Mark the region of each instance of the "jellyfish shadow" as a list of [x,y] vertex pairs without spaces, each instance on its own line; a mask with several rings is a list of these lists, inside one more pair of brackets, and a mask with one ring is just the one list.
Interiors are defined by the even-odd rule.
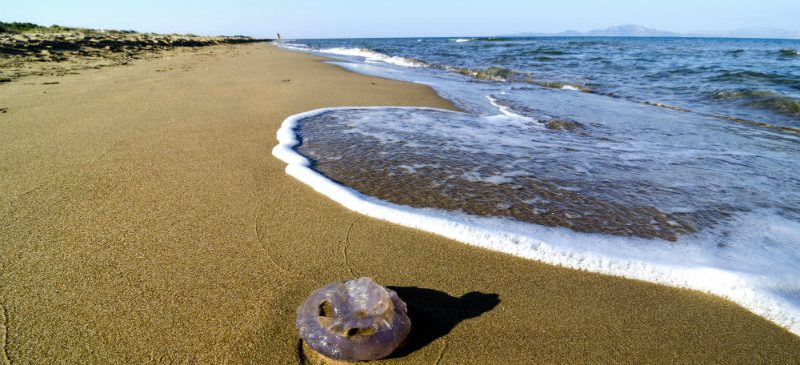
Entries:
[[499,304],[500,300],[498,295],[475,292],[466,293],[460,297],[455,297],[441,291],[426,288],[389,286],[388,288],[395,291],[402,300],[407,304],[408,314],[412,323],[412,327],[405,344],[390,355],[390,358],[404,357],[426,346],[449,333],[456,325],[464,320],[477,317],[491,310]]

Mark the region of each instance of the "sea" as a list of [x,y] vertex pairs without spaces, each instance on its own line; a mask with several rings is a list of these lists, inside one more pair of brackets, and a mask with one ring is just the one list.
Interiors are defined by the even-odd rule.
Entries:
[[287,172],[350,209],[381,219],[438,234],[469,244],[551,264],[703,291],[722,296],[800,335],[800,40],[683,38],[517,37],[286,40],[276,44],[287,49],[326,56],[330,63],[358,73],[423,84],[453,103],[459,111],[408,107],[351,107],[314,110],[288,118],[279,132],[274,154],[288,163]]

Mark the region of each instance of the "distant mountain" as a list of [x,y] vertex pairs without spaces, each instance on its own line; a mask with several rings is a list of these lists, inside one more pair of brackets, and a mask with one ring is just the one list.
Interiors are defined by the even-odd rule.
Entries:
[[636,25],[621,25],[599,30],[593,30],[586,33],[586,35],[593,36],[607,36],[630,37],[667,37],[680,36],[679,33],[658,30]]
[[713,37],[736,38],[764,38],[787,39],[800,39],[800,32],[769,28],[748,28],[725,32],[709,31],[681,33],[659,30],[636,25],[620,25],[602,29],[593,30],[586,32],[581,32],[570,30],[557,33],[521,33],[506,35],[511,37],[522,36],[590,36],[613,37]]
[[507,35],[508,36],[598,36],[621,37],[662,37],[681,36],[677,33],[648,28],[637,25],[620,25],[603,29],[592,30],[588,32],[580,32],[572,30],[556,33],[522,33]]

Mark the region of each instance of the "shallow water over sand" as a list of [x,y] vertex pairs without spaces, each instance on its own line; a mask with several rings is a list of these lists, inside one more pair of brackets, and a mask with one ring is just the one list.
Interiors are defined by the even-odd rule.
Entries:
[[[299,146],[287,145],[281,154],[306,156],[310,165],[290,169],[295,176],[356,211],[484,247],[555,264],[701,290],[721,295],[800,333],[800,189],[800,134],[792,115],[746,106],[725,106],[728,93],[700,102],[672,89],[670,98],[646,99],[656,94],[632,95],[638,87],[607,86],[611,91],[584,90],[580,84],[519,79],[513,70],[493,68],[479,52],[469,61],[481,67],[454,69],[432,65],[427,53],[408,45],[409,40],[331,40],[325,44],[343,43],[326,54],[342,58],[336,64],[357,72],[426,84],[463,109],[463,113],[417,108],[348,108],[317,111],[290,119],[292,128],[286,131],[299,141]],[[723,87],[752,86],[753,80],[741,81],[747,72],[721,78],[710,85]],[[361,42],[367,44],[385,42],[387,54],[340,48]],[[420,40],[422,50],[442,50],[444,40]],[[791,84],[771,82],[777,92],[793,95]],[[534,47],[539,40],[520,40],[520,44],[509,41],[512,47]],[[793,73],[790,61],[780,58],[780,72]],[[769,124],[738,118],[769,115]],[[404,58],[406,51],[415,54],[416,61]],[[623,72],[620,83],[632,75]],[[298,156],[285,161],[306,161]],[[629,92],[621,96],[612,90]]]
[[[399,204],[429,208],[437,208],[484,216],[506,217],[535,224],[566,227],[575,231],[674,240],[680,235],[708,228],[736,213],[775,208],[788,217],[798,218],[798,194],[789,187],[800,183],[793,171],[793,156],[800,153],[799,145],[776,134],[758,137],[758,143],[729,131],[714,128],[683,130],[674,111],[656,111],[663,116],[650,115],[650,128],[640,124],[633,128],[608,123],[570,119],[570,129],[557,128],[552,119],[500,115],[488,117],[442,111],[405,109],[355,110],[326,113],[304,120],[298,134],[303,142],[298,151],[315,161],[314,168],[334,180],[368,195]],[[764,169],[777,170],[770,176],[765,176]],[[725,126],[747,132],[745,127]]]

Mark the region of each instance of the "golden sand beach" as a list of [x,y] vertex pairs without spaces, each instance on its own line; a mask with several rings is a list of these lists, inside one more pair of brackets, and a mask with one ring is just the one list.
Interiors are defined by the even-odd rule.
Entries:
[[163,58],[135,61],[124,67],[92,69],[61,77],[27,76],[0,86],[0,169],[0,364],[302,364],[300,341],[294,326],[295,310],[312,290],[332,281],[366,275],[396,290],[408,304],[413,327],[409,344],[381,363],[414,364],[549,364],[604,363],[800,364],[800,338],[726,300],[706,294],[551,266],[481,249],[352,213],[284,173],[285,164],[271,156],[276,131],[286,116],[321,107],[363,105],[402,105],[453,108],[427,87],[350,73],[310,55],[286,51],[266,44],[212,46],[200,52],[172,52]]

